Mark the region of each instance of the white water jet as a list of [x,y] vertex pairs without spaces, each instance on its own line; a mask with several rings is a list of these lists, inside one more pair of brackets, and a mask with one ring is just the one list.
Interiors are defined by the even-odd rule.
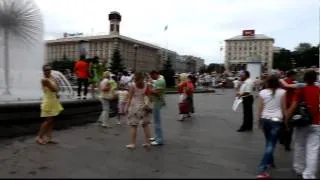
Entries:
[[[41,99],[42,94],[40,80],[42,76],[41,70],[44,63],[45,63],[44,58],[45,46],[43,28],[44,30],[43,19],[40,10],[33,0],[0,0],[0,101]],[[59,85],[66,87],[69,93],[73,93],[70,84],[62,74],[53,71],[53,75],[57,81]],[[63,84],[59,84],[60,81]]]
[[72,98],[74,94],[73,89],[70,83],[67,79],[62,73],[58,71],[52,70],[52,72],[51,73],[53,77],[57,83],[59,87],[59,92],[60,96],[62,96],[64,98]]

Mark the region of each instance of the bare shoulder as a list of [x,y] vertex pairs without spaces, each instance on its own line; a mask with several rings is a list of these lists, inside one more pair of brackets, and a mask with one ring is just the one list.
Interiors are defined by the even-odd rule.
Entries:
[[41,81],[42,84],[45,84],[49,82],[50,81],[46,78],[42,78]]

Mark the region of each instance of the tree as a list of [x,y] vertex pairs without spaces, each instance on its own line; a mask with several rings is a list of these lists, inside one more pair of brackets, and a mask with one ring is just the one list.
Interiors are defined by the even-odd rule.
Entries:
[[50,63],[52,67],[53,70],[58,70],[56,71],[64,72],[64,70],[68,69],[72,71],[73,71],[74,63],[76,62],[69,60],[64,60],[60,61],[56,60],[57,61],[52,61],[54,62]]
[[113,53],[110,65],[110,67],[109,67],[112,73],[115,73],[124,71],[125,68],[122,63],[122,60],[120,52],[117,48]]
[[279,69],[283,71],[286,71],[293,68],[294,59],[292,58],[292,54],[290,50],[285,49],[281,49],[280,52],[276,53],[274,53],[273,60],[273,69]]
[[309,46],[304,46],[300,47],[300,46],[295,49],[297,50],[293,52],[293,57],[295,61],[296,65],[296,67],[310,67],[314,66],[319,67],[319,45],[318,47],[312,46],[314,47],[306,48]]
[[216,71],[218,73],[222,73],[224,71],[224,67],[223,64],[222,64],[213,63],[209,64],[207,68],[207,72],[210,73],[214,71]]
[[168,57],[168,58],[164,65],[163,64],[163,68],[160,73],[163,75],[166,81],[167,88],[168,87],[174,87],[175,85],[175,72],[172,67],[172,64],[171,57]]
[[207,66],[205,65],[201,66],[199,69],[199,73],[202,74],[206,73],[207,71]]
[[302,43],[298,43],[300,44],[295,48],[295,51],[299,52],[303,52],[308,50],[312,48],[312,45],[309,43],[304,43],[306,42]]
[[62,58],[62,60],[69,60],[69,59],[66,54],[65,51]]

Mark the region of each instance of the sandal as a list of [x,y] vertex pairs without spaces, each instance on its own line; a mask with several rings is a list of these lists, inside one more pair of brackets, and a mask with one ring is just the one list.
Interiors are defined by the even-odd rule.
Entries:
[[127,148],[132,150],[136,148],[136,145],[134,144],[130,144],[126,145],[126,149]]
[[38,145],[43,145],[47,144],[47,140],[46,142],[45,140],[38,137],[36,139],[36,143],[40,144]]
[[149,143],[145,143],[141,145],[143,146],[142,147],[146,149],[148,151],[152,150],[151,149],[151,144]]
[[51,139],[50,138],[47,142],[47,143],[52,144],[59,144],[59,142]]

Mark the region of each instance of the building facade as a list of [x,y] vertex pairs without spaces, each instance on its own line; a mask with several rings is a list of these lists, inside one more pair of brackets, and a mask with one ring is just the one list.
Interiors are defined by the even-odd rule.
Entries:
[[178,73],[192,72],[197,72],[197,61],[199,58],[193,56],[187,55],[180,55],[182,56],[177,56],[176,60],[173,63],[173,68],[177,74]]
[[242,34],[225,40],[225,68],[229,71],[236,71],[247,68],[245,67],[249,59],[253,57],[257,57],[261,61],[263,69],[262,68],[263,72],[272,70],[273,54],[273,50],[274,39],[265,35],[261,34],[255,34],[255,30],[243,30]]
[[65,36],[59,39],[46,41],[47,53],[46,58],[48,62],[65,59],[77,60],[83,54],[90,58],[98,56],[101,62],[107,65],[110,64],[113,53],[115,49],[119,50],[123,61],[122,62],[126,69],[146,72],[153,70],[160,70],[163,66],[165,58],[168,54],[172,59],[173,62],[177,56],[176,52],[168,50],[152,44],[144,42],[120,35],[120,29],[121,15],[117,12],[110,12],[109,17],[110,27],[108,35],[86,36],[75,36],[71,37]]
[[280,53],[281,50],[285,48],[275,46],[273,49],[273,53]]

